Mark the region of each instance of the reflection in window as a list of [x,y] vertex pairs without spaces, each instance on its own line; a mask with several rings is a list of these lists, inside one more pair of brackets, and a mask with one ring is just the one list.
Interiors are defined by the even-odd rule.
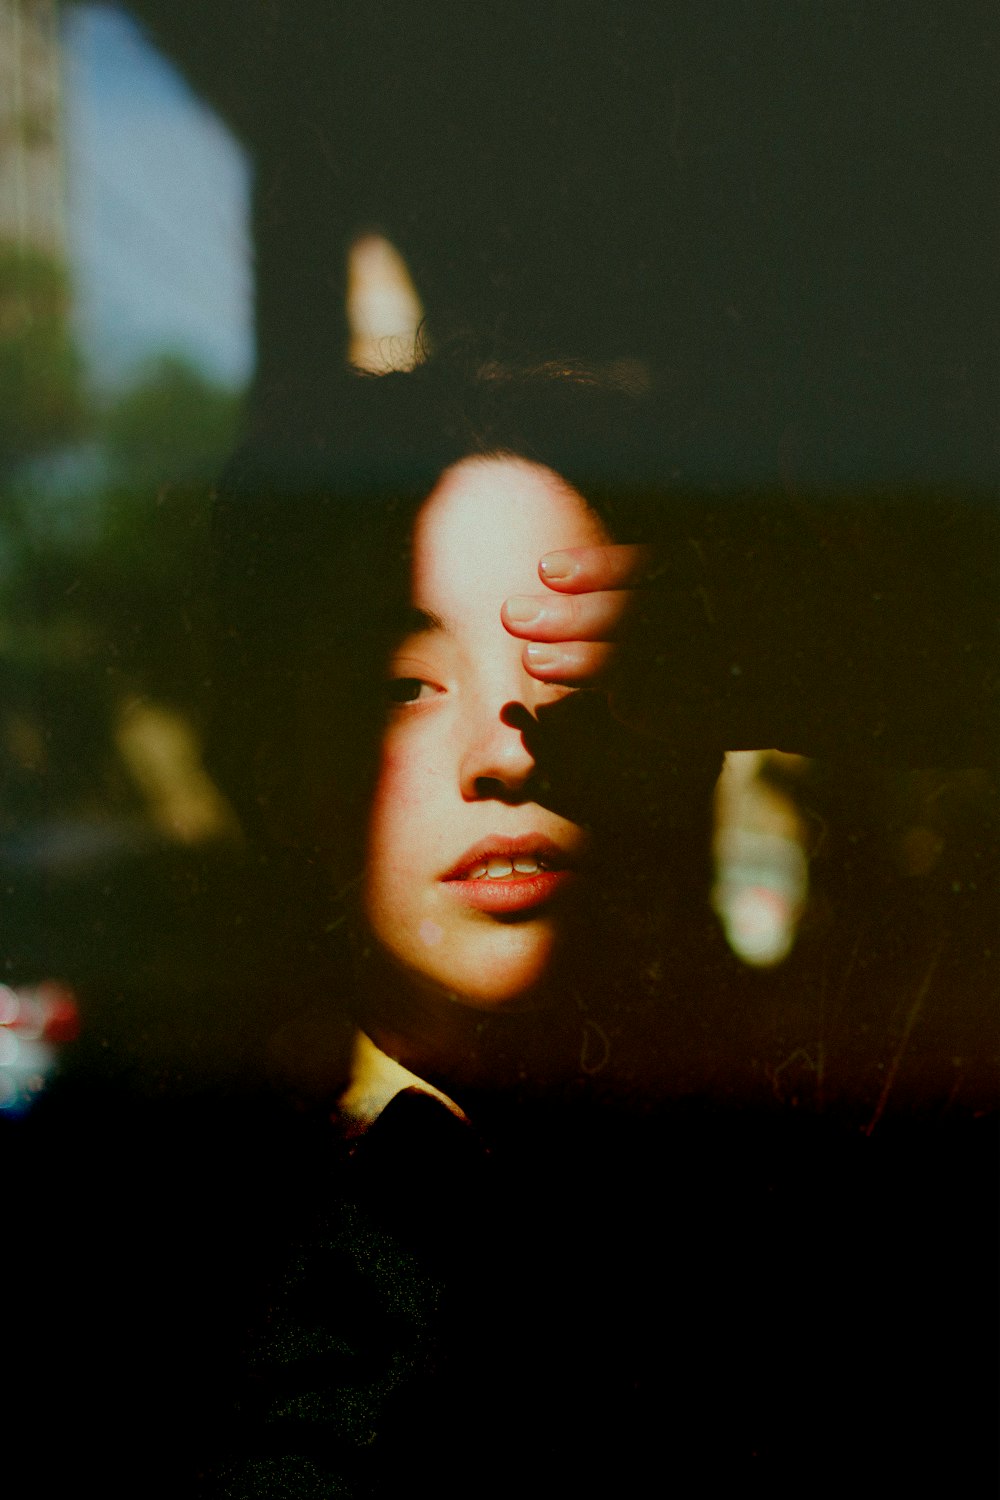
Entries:
[[[54,0],[0,0],[0,877],[6,897],[0,953],[0,999],[12,1014],[0,1023],[0,1110],[20,1109],[42,1082],[67,1031],[53,997],[92,991],[80,1004],[84,1033],[92,1028],[93,986],[110,991],[145,948],[177,946],[163,940],[164,861],[235,847],[236,820],[205,770],[202,752],[212,684],[204,618],[209,588],[206,533],[209,487],[236,441],[254,358],[249,237],[250,169],[243,148],[124,11],[112,5],[57,5]],[[126,913],[126,900],[138,902],[143,921]]]
[[771,752],[743,751],[728,753],[716,791],[714,848],[716,878],[711,899],[731,948],[746,963],[755,967],[769,967],[781,962],[792,949],[807,900],[809,880],[806,827],[802,815],[785,789],[768,773],[776,763],[795,773],[807,764],[802,757]]

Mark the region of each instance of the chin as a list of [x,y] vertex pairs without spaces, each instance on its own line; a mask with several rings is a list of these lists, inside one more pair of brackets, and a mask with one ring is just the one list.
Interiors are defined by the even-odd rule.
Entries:
[[557,943],[555,930],[548,924],[532,922],[523,924],[498,924],[465,958],[451,988],[468,1004],[479,1009],[504,1010],[522,1010],[536,1007],[551,976]]
[[462,989],[451,988],[445,992],[449,1002],[485,1012],[512,1014],[531,1012],[543,1007],[544,990],[540,983],[528,985],[511,983],[507,985],[481,986],[470,985]]
[[413,954],[397,955],[413,987],[429,998],[482,1011],[512,1012],[533,1010],[543,1004],[550,977],[555,943],[551,934],[532,936],[523,929],[500,928],[488,943],[474,946],[472,951],[461,951],[443,955],[437,964],[413,963]]

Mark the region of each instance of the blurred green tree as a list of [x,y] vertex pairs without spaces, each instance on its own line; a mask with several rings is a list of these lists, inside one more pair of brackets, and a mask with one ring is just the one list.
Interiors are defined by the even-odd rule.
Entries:
[[[0,481],[0,675],[7,673],[6,703],[0,706],[0,792],[5,758],[17,769],[17,795],[7,777],[11,816],[30,821],[40,807],[79,811],[92,803],[126,806],[133,798],[122,780],[112,729],[125,704],[139,698],[167,704],[197,725],[204,722],[211,694],[210,630],[212,587],[207,534],[211,487],[236,439],[242,412],[242,394],[218,386],[182,357],[165,353],[142,370],[134,383],[102,409],[85,413],[81,399],[75,431],[100,451],[96,487],[63,495],[46,493],[46,478],[28,461],[71,439],[72,426],[35,420],[37,447],[22,443],[11,454],[6,482]],[[27,764],[11,737],[27,744],[29,733],[49,750]],[[12,380],[17,403],[27,410],[30,393]],[[38,401],[45,403],[44,370],[37,369]]]
[[104,413],[100,430],[113,471],[116,491],[130,491],[140,505],[166,486],[187,485],[213,479],[237,439],[243,405],[242,394],[212,382],[195,365],[181,355],[166,352],[147,365],[132,386]]
[[105,641],[110,675],[192,707],[208,670],[204,657],[204,620],[211,592],[207,539],[211,487],[238,438],[243,409],[243,393],[216,384],[183,356],[166,352],[148,364],[131,387],[102,415],[98,426],[109,468],[100,536],[88,560],[85,584],[89,607]]
[[0,243],[0,486],[4,486],[12,471],[25,460],[78,438],[86,427],[86,405],[81,361],[74,342],[68,318],[70,289],[66,273],[55,260],[37,251]]

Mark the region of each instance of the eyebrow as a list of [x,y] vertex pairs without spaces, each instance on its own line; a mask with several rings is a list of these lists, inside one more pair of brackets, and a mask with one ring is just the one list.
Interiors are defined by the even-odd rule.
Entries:
[[432,631],[447,634],[451,633],[449,626],[441,617],[432,611],[425,610],[409,605],[402,616],[401,623],[402,633],[408,635]]

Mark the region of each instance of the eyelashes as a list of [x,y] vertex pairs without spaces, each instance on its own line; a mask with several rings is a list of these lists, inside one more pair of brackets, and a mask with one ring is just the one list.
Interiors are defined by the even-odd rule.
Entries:
[[436,628],[429,628],[396,642],[396,648],[386,658],[386,675],[381,687],[382,700],[389,709],[414,707],[428,703],[446,691],[445,683],[451,676],[450,666],[442,656],[440,647],[441,635]]
[[404,706],[429,700],[442,691],[432,683],[422,678],[407,676],[401,676],[390,679],[385,685],[385,697],[391,706]]
[[426,685],[420,679],[412,677],[400,677],[392,679],[385,684],[385,693],[389,702],[393,704],[404,704],[418,701],[422,690]]

